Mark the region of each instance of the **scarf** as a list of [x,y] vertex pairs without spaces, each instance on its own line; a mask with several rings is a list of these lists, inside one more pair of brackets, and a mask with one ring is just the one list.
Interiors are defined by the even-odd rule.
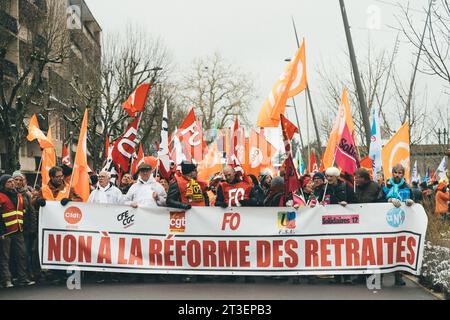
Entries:
[[393,178],[392,176],[389,180],[389,182],[391,185],[392,186],[386,196],[387,199],[394,198],[400,200],[402,200],[401,196],[400,198],[399,190],[401,186],[405,183],[405,179],[403,177],[401,180],[398,184],[395,183]]

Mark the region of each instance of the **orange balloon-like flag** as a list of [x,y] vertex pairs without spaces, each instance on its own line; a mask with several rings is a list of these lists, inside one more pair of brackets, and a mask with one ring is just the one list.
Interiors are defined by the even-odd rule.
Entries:
[[89,180],[89,167],[87,161],[87,132],[88,110],[86,109],[83,120],[78,141],[77,150],[75,158],[71,185],[74,189],[77,194],[83,199],[83,202],[87,202],[90,193]]
[[[42,185],[47,185],[50,179],[49,176],[49,171],[52,167],[56,166],[56,155],[55,148],[53,147],[43,148],[42,154],[41,175],[42,181]],[[47,135],[47,139],[51,142],[52,140],[51,135],[51,128],[49,128]]]
[[385,179],[389,179],[392,175],[392,168],[398,164],[402,164],[405,169],[405,173],[404,177],[407,182],[410,178],[410,149],[409,128],[409,124],[405,123],[392,137],[388,142],[382,149],[382,155],[384,175]]
[[37,118],[35,114],[34,114],[31,119],[29,125],[28,131],[28,135],[27,137],[28,141],[32,141],[36,139],[38,139],[39,144],[42,149],[49,148],[54,148],[54,145],[51,140],[49,140],[41,130],[40,130]]

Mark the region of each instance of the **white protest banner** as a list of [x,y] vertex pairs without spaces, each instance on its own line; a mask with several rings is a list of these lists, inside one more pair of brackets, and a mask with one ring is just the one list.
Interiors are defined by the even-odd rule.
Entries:
[[385,273],[401,270],[419,275],[422,262],[425,235],[427,226],[427,216],[422,206],[418,204],[408,207],[395,208],[392,204],[367,204],[342,206],[334,205],[295,209],[291,208],[271,208],[265,207],[224,209],[211,207],[195,208],[185,212],[168,208],[141,208],[135,209],[125,206],[87,204],[71,202],[64,208],[57,202],[48,201],[46,207],[41,208],[39,231],[40,261],[43,269],[64,269],[75,266],[81,270],[138,273],[199,274],[265,275],[305,275]]

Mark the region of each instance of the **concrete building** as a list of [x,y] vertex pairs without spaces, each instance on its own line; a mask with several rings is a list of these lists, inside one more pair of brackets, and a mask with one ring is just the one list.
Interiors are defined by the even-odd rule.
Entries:
[[[70,115],[73,111],[72,106],[83,107],[83,103],[70,84],[76,78],[79,83],[89,83],[93,85],[100,85],[101,48],[101,28],[90,11],[84,0],[59,0],[65,2],[61,9],[61,17],[67,19],[67,26],[70,38],[70,49],[69,58],[62,64],[48,64],[43,73],[45,87],[42,99],[35,104],[29,106],[28,119],[36,112],[41,129],[46,133],[49,127],[51,128],[57,156],[61,156],[63,142],[67,143],[70,139],[70,123],[64,119],[63,115]],[[50,0],[0,0],[0,48],[6,48],[6,56],[4,64],[4,75],[13,85],[27,65],[27,57],[32,49],[39,46],[40,31],[43,27],[35,23],[41,17],[45,16],[49,9]],[[41,151],[37,142],[23,141],[20,152],[21,170],[31,178],[37,171],[41,156]],[[7,151],[1,138],[2,132],[0,132],[0,172],[4,167],[5,158]]]

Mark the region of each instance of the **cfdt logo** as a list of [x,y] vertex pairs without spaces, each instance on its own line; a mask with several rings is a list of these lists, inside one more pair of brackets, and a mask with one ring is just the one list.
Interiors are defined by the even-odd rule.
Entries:
[[185,227],[186,223],[185,212],[170,212],[170,219],[169,230],[172,232],[185,232]]
[[64,213],[64,217],[65,221],[69,224],[74,225],[78,223],[82,220],[82,215],[83,217],[81,210],[77,207],[70,207],[66,209]]
[[405,212],[400,208],[392,208],[392,209],[388,211],[386,215],[386,219],[389,225],[395,228],[399,227],[404,223],[405,219]]
[[133,225],[134,225],[134,219],[135,215],[134,214],[130,214],[128,210],[127,211],[120,213],[117,217],[117,221],[121,222],[123,225],[125,229]]
[[280,231],[280,233],[293,233],[296,228],[296,212],[278,212],[278,227]]

